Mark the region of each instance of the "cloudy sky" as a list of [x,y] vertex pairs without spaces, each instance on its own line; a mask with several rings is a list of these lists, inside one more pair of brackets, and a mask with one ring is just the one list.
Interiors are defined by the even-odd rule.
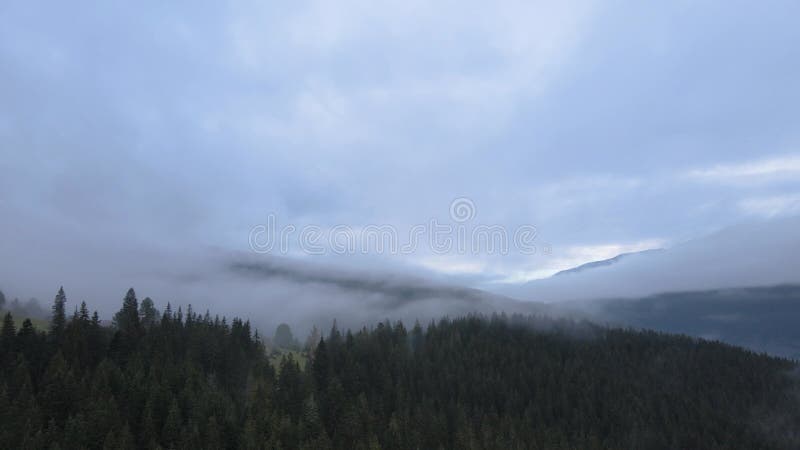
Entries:
[[[528,225],[536,228],[537,253],[435,252],[425,246],[402,254],[330,255],[320,259],[368,267],[382,265],[447,275],[468,285],[522,282],[623,252],[675,245],[737,223],[770,220],[800,214],[800,3],[794,1],[558,2],[247,2],[49,2],[5,0],[0,7],[0,246],[5,276],[58,286],[60,270],[91,277],[108,268],[108,255],[172,255],[208,248],[248,252],[253,228],[274,216],[278,226],[362,229],[371,225],[392,225],[403,242],[414,225],[451,221],[452,200],[466,198],[474,208],[466,226],[499,225],[510,231]],[[312,258],[292,244],[287,258]]]

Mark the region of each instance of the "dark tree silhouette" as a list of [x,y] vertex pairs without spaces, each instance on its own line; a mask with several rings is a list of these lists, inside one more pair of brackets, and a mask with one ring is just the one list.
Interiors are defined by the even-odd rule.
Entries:
[[143,320],[150,301],[137,305],[135,293],[130,289],[112,327],[103,327],[84,303],[63,326],[58,337],[36,330],[29,319],[16,331],[12,315],[6,314],[0,334],[0,448],[247,448],[367,449],[450,448],[530,448],[534,449],[703,448],[747,449],[800,448],[797,370],[795,363],[700,339],[643,331],[610,329],[572,321],[520,316],[468,317],[442,320],[407,330],[403,324],[386,322],[354,332],[333,326],[328,336],[321,337],[311,353],[290,352],[273,367],[263,345],[246,320],[198,315],[190,308],[176,314],[168,304],[159,321]]
[[119,330],[125,333],[135,335],[139,333],[141,325],[140,323],[138,301],[134,289],[130,288],[124,297],[122,308],[114,315],[114,324]]
[[139,315],[142,326],[147,329],[152,328],[158,322],[159,318],[159,314],[157,309],[155,308],[154,303],[150,297],[146,297],[139,306]]
[[65,306],[66,302],[66,297],[62,286],[55,297],[52,309],[52,315],[50,327],[50,338],[55,341],[59,341],[63,334],[66,324]]
[[294,337],[288,324],[282,323],[276,328],[273,340],[273,344],[278,347],[288,349],[298,347]]

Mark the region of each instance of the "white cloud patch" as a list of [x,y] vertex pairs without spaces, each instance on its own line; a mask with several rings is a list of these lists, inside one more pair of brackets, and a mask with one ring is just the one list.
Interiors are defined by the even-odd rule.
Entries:
[[739,208],[746,214],[770,218],[781,215],[800,214],[800,192],[794,194],[778,195],[762,197],[753,197],[744,199],[739,202]]
[[[303,141],[309,133],[320,142],[353,144],[341,134],[362,136],[366,133],[351,131],[356,127],[367,130],[377,140],[393,137],[402,141],[403,127],[421,118],[441,132],[484,131],[494,133],[509,116],[517,104],[542,91],[580,40],[583,27],[593,13],[592,2],[574,2],[556,5],[546,2],[509,2],[487,5],[452,2],[432,4],[425,2],[380,2],[349,1],[344,3],[312,2],[303,7],[282,11],[248,3],[246,8],[234,8],[227,27],[229,43],[235,66],[257,82],[283,82],[284,98],[277,99],[289,112],[277,108],[271,119],[258,115],[268,134],[291,141]],[[239,111],[231,121],[252,122]]]
[[468,258],[463,258],[456,255],[434,255],[418,259],[418,264],[427,269],[439,273],[451,275],[462,275],[466,274],[473,275],[485,273],[486,265],[484,262]]
[[707,168],[691,170],[687,173],[689,177],[697,180],[728,183],[759,182],[780,180],[800,176],[800,155],[788,155],[746,162],[735,164],[722,164]]
[[665,239],[647,239],[639,241],[626,243],[611,243],[569,246],[563,250],[554,249],[552,258],[547,259],[545,264],[532,270],[515,271],[502,282],[506,283],[524,283],[530,281],[549,277],[563,270],[574,268],[587,263],[609,259],[624,253],[638,252],[652,249],[663,248],[666,244]]
[[536,208],[538,215],[545,218],[549,218],[572,213],[583,208],[592,207],[611,201],[617,201],[621,198],[634,192],[638,188],[643,187],[643,181],[635,177],[604,175],[599,174],[568,178],[534,188],[529,195],[530,201]]

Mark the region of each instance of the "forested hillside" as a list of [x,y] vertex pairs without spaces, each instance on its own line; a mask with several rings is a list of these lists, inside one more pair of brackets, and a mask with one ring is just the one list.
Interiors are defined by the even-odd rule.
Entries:
[[353,332],[333,329],[308,349],[303,369],[291,356],[272,366],[262,341],[247,321],[214,317],[168,306],[160,314],[149,298],[140,303],[131,289],[109,328],[82,303],[69,318],[63,290],[56,296],[49,332],[36,331],[28,320],[17,330],[10,314],[5,317],[0,342],[2,369],[0,389],[0,448],[240,448],[375,449],[500,448],[594,449],[703,448],[797,448],[800,423],[796,366],[790,361],[757,354],[723,344],[674,335],[603,328],[587,324],[533,317],[465,317],[407,328],[401,323],[385,323]]
[[596,317],[600,320],[674,333],[679,333],[716,339],[755,350],[800,360],[800,285],[777,285],[681,292],[669,292],[637,299],[612,299],[592,302],[598,311]]

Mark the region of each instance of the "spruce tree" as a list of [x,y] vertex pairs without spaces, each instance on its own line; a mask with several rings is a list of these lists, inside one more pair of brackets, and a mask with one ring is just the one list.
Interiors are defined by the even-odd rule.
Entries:
[[273,340],[273,344],[279,348],[292,349],[296,348],[296,342],[290,328],[288,324],[282,322],[276,329],[275,334]]
[[316,346],[311,363],[312,372],[317,391],[324,394],[327,388],[327,383],[329,367],[327,348],[324,338],[320,338],[319,342]]
[[88,308],[85,301],[84,300],[81,304],[79,314],[79,318],[83,324],[87,324],[90,320]]
[[15,342],[15,350],[26,357],[38,364],[38,361],[44,360],[44,356],[40,349],[39,343],[40,341],[30,319],[26,317],[17,333],[17,336]]
[[142,325],[145,329],[149,329],[156,325],[158,318],[158,312],[154,305],[153,301],[150,297],[146,297],[139,306],[139,315]]
[[14,321],[11,313],[7,312],[4,317],[2,326],[2,330],[0,333],[0,348],[3,356],[14,350],[15,344],[16,331]]
[[181,418],[181,412],[177,401],[173,397],[162,429],[162,442],[168,446],[173,446],[177,444],[180,438],[180,433],[182,421]]
[[56,342],[60,342],[61,339],[66,326],[65,305],[66,301],[66,297],[62,286],[55,297],[52,309],[52,317],[50,327],[50,336],[52,341]]
[[131,335],[138,335],[140,328],[140,324],[138,302],[134,289],[130,288],[124,298],[122,308],[114,315],[114,323],[117,328],[124,333]]
[[315,349],[321,338],[321,333],[315,324],[306,340],[304,347],[309,352],[313,353]]
[[35,330],[32,323],[31,319],[26,318],[18,332],[18,337],[21,339],[26,339],[35,337]]

